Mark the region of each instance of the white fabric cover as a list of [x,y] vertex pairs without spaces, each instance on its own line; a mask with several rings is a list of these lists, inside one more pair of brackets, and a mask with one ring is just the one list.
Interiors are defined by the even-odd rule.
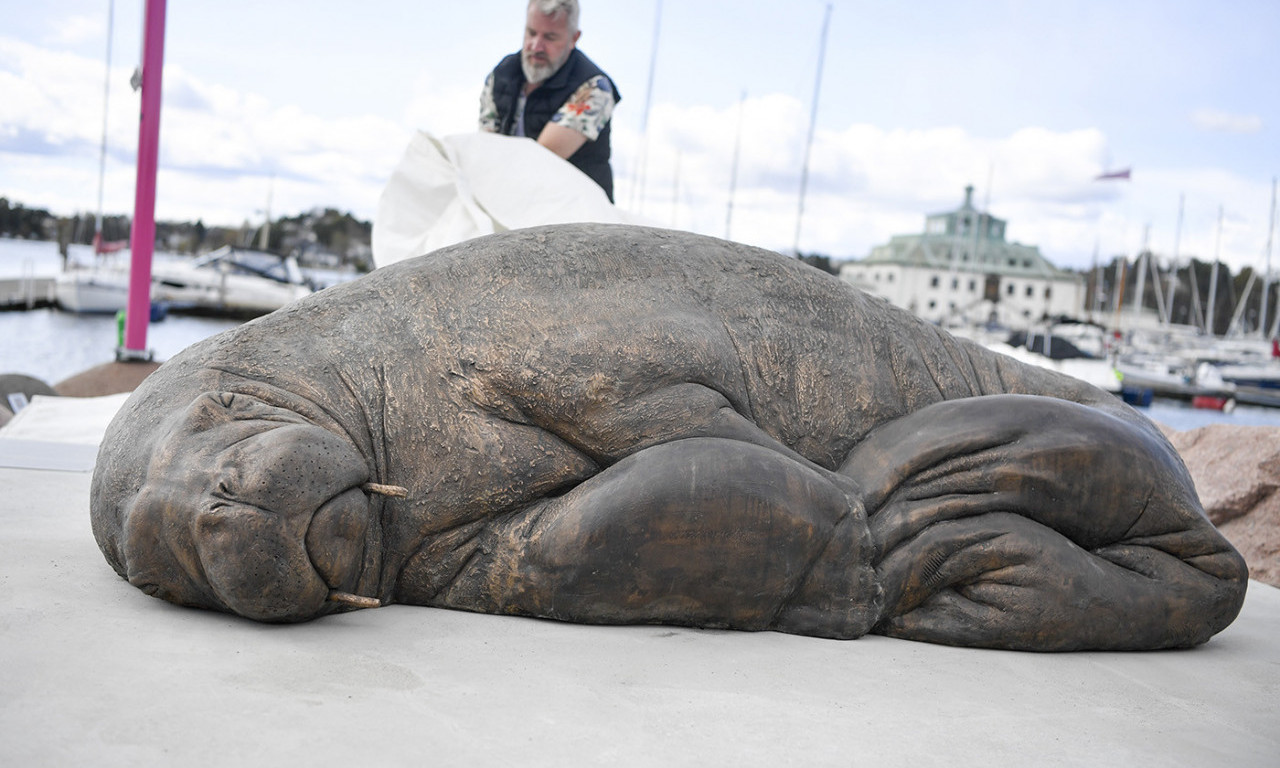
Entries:
[[644,223],[611,204],[601,188],[575,167],[530,139],[481,132],[437,138],[421,130],[413,137],[380,196],[372,233],[374,266],[381,267],[464,240],[501,231],[548,224],[583,222],[612,223]]

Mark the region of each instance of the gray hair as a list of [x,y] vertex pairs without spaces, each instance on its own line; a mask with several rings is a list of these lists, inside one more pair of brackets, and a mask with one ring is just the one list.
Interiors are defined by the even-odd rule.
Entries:
[[566,15],[568,32],[572,35],[578,31],[579,5],[577,0],[530,0],[527,7],[532,8],[545,15],[553,17],[562,13]]

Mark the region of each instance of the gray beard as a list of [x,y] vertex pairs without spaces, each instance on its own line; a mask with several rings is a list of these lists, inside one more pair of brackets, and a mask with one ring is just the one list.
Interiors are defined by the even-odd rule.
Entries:
[[521,65],[524,76],[529,83],[538,84],[550,78],[567,60],[568,56],[566,55],[564,60],[546,65],[538,65],[528,61],[522,53],[521,58]]

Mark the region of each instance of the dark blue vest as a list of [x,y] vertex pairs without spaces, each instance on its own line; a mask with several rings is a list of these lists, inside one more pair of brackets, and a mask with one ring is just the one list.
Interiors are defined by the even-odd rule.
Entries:
[[[536,139],[549,120],[585,81],[605,73],[575,47],[564,65],[550,78],[528,95],[524,115],[525,134]],[[498,114],[500,134],[512,135],[517,121],[515,112],[519,94],[526,82],[520,63],[520,53],[506,56],[494,70],[493,95]],[[613,199],[613,186],[610,162],[611,121],[606,123],[596,141],[587,141],[567,160],[595,181],[606,193],[611,203]],[[609,77],[615,103],[622,97]]]

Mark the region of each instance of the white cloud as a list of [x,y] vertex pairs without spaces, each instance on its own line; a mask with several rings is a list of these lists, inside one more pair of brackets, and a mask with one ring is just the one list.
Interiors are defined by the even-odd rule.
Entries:
[[42,133],[53,143],[68,143],[78,139],[97,143],[102,117],[103,68],[101,62],[96,63],[74,54],[53,51],[9,38],[0,38],[0,101],[5,107],[4,124]]
[[1191,121],[1196,128],[1203,131],[1239,134],[1252,134],[1261,132],[1264,126],[1262,118],[1257,115],[1236,114],[1205,108],[1195,111],[1191,116]]
[[[407,91],[402,123],[405,127],[424,130],[439,136],[468,132],[476,130],[479,110],[480,83],[460,82],[444,73],[424,69],[416,77]],[[408,145],[407,137],[403,144]]]
[[[368,219],[373,213],[381,185],[407,142],[408,132],[392,121],[369,115],[326,120],[292,105],[274,104],[263,96],[200,81],[177,66],[167,66],[164,74],[165,94],[161,123],[161,167],[157,215],[161,218],[203,218],[207,223],[236,224],[263,208],[272,177],[276,177],[274,213],[295,213],[318,205],[342,207]],[[0,164],[0,194],[64,214],[96,207],[98,146],[101,140],[102,64],[69,54],[54,54],[16,41],[0,39],[0,101],[18,107],[2,121],[0,138],[8,138],[10,152]],[[137,143],[137,96],[126,87],[113,87],[105,199],[108,211],[128,211],[132,206],[134,177],[132,165]],[[123,83],[128,75],[124,69],[113,70],[114,81]]]
[[[1111,224],[1138,185],[1095,183],[1107,151],[1107,136],[1097,129],[1057,131],[1031,126],[1001,137],[979,137],[957,127],[916,130],[889,129],[857,123],[840,130],[820,130],[815,134],[799,244],[802,251],[822,252],[838,258],[860,258],[893,235],[920,231],[925,215],[959,206],[967,185],[975,186],[975,204],[1010,222],[1009,238],[1040,246],[1046,255],[1062,265],[1088,266],[1096,241],[1118,252],[1139,246],[1125,225]],[[740,114],[738,104],[718,110],[659,105],[651,117],[644,199],[631,206],[640,136],[623,130],[615,134],[618,202],[666,225],[690,228],[720,237],[725,234],[734,142]],[[748,99],[743,112],[742,146],[731,230],[732,238],[780,251],[790,251],[795,243],[804,135],[794,116],[804,113],[799,100],[778,95]]]
[[105,38],[105,26],[104,19],[97,15],[70,15],[63,17],[58,17],[58,21],[48,39],[52,44],[69,45],[74,45],[90,41],[98,41]]
[[[1036,245],[1058,265],[1088,267],[1096,244],[1103,257],[1136,252],[1150,223],[1150,243],[1160,253],[1173,253],[1179,191],[1189,195],[1178,252],[1211,259],[1216,249],[1234,267],[1256,263],[1265,239],[1269,187],[1224,171],[1177,167],[1137,167],[1132,182],[1094,182],[1111,150],[1107,133],[1097,128],[1061,130],[1032,126],[988,137],[955,126],[913,130],[859,123],[822,127],[815,133],[799,247],[839,258],[860,258],[893,235],[920,231],[925,215],[958,206],[968,185],[976,186],[974,202],[1009,222],[1009,239]],[[327,116],[293,102],[204,80],[175,63],[166,66],[158,216],[163,219],[202,219],[211,226],[259,219],[270,190],[274,215],[288,215],[317,206],[336,207],[372,219],[382,186],[417,127],[442,135],[474,130],[478,89],[440,72],[428,71],[407,84],[396,118],[369,113]],[[725,236],[736,138],[742,130],[730,235],[737,240],[787,252],[794,244],[808,108],[792,95],[766,94],[721,107],[659,103],[651,109],[641,193],[637,172],[642,143],[637,120],[614,124],[614,167],[618,203],[660,224]],[[50,51],[0,36],[0,149],[0,194],[62,214],[96,205],[98,143],[101,129],[102,63],[91,58]],[[106,210],[129,211],[133,200],[132,158],[137,139],[137,96],[127,88],[128,68],[112,71],[110,158],[107,164]],[[43,141],[44,156],[23,152],[22,140]],[[1248,119],[1216,117],[1216,124],[1248,125]],[[1225,210],[1222,240],[1217,237],[1217,207]]]

